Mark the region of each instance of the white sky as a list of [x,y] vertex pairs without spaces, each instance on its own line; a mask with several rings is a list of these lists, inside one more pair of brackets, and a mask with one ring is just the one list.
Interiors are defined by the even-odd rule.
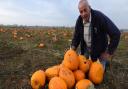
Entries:
[[[0,24],[8,24],[13,25],[11,24],[26,25],[35,25],[52,26],[74,26],[75,24],[75,22],[79,14],[78,7],[78,1],[80,0],[0,0]],[[99,10],[105,14],[120,28],[128,28],[128,17],[127,19],[128,11],[128,0],[89,0],[89,2],[92,8],[95,9]]]

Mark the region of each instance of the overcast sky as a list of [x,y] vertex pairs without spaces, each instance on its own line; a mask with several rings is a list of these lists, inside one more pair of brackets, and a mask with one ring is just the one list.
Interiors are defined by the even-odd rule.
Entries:
[[[0,0],[0,24],[9,24],[28,25],[34,25],[53,26],[74,26],[75,24],[75,22],[79,14],[78,7],[78,1],[80,0]],[[92,8],[95,9],[102,11],[105,14],[120,28],[128,28],[128,0],[89,0],[89,2]]]

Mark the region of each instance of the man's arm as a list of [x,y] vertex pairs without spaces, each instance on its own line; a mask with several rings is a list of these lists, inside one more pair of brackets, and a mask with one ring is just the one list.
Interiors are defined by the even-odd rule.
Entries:
[[76,50],[80,42],[80,33],[79,26],[80,22],[80,18],[79,16],[76,22],[75,29],[73,36],[72,42],[70,48],[74,50]]
[[116,49],[119,43],[120,38],[120,34],[121,34],[119,30],[116,26],[108,17],[104,15],[104,19],[103,26],[104,29],[107,33],[109,35],[110,41],[108,45],[108,47],[106,51],[107,52],[104,52],[101,56],[105,57],[106,58],[110,57],[110,55],[112,55]]

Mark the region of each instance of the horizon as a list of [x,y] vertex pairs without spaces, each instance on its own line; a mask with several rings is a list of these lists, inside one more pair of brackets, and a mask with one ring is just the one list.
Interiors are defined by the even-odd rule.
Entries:
[[[74,28],[76,26],[47,26],[35,25],[16,25],[18,24],[10,25],[6,25],[0,24],[0,28],[5,27],[15,27],[13,28],[18,27],[18,28],[23,27],[36,27],[39,28],[37,27],[41,28],[39,27],[44,28]],[[119,28],[120,31],[128,31],[128,28]]]

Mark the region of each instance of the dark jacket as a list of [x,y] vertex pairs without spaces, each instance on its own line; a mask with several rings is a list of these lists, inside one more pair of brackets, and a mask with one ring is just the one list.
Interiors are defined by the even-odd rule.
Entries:
[[[91,51],[90,55],[91,53],[91,57],[94,61],[95,60],[99,57],[100,57],[101,53],[105,52],[106,50],[109,54],[113,54],[113,53],[117,47],[120,39],[120,32],[119,30],[111,20],[106,16],[102,13],[98,11],[94,10],[91,9]],[[85,44],[84,37],[84,31],[83,20],[81,16],[79,16],[76,22],[74,34],[72,41],[72,42],[71,46],[76,48],[77,48],[80,43],[81,53],[83,56],[84,54],[87,49],[86,42]],[[110,44],[108,44],[108,40],[110,40]],[[108,35],[109,37],[111,39],[108,39]]]

